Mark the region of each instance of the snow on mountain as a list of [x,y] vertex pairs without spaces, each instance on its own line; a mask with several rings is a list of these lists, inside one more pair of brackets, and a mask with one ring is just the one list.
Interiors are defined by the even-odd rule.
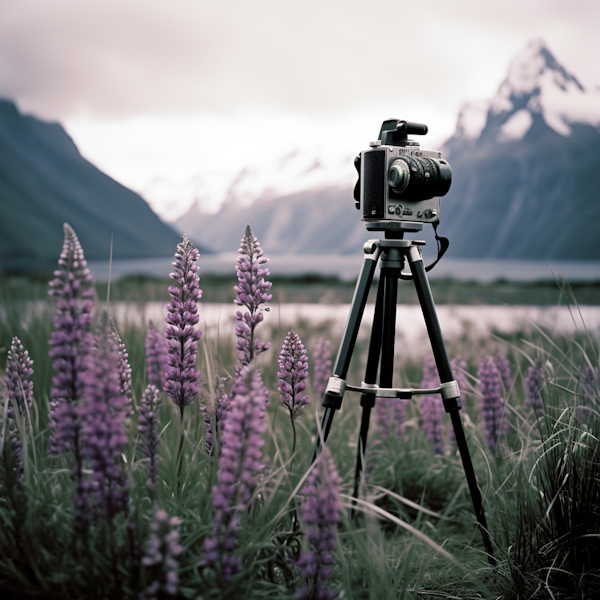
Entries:
[[[210,214],[224,206],[233,205],[241,209],[258,200],[266,200],[329,187],[353,187],[356,177],[353,165],[354,155],[337,147],[316,147],[309,144],[300,145],[290,150],[283,147],[279,154],[273,150],[268,154],[236,147],[234,143],[230,150],[232,159],[229,169],[224,171],[210,170],[199,165],[197,175],[185,181],[156,180],[140,193],[163,219],[174,222],[195,213]],[[496,142],[507,143],[521,140],[532,127],[536,117],[541,117],[548,127],[562,136],[570,136],[573,124],[582,123],[600,127],[600,89],[585,90],[576,77],[559,64],[542,40],[534,40],[511,61],[506,76],[492,99],[464,104],[459,116],[453,142],[474,144],[485,130]]]
[[[513,60],[494,98],[465,106],[459,116],[456,133],[440,148],[452,166],[453,180],[449,193],[442,198],[439,232],[450,240],[449,257],[521,259],[600,259],[597,232],[600,225],[600,91],[586,89],[560,65],[541,41],[535,41]],[[336,186],[330,171],[309,152],[296,152],[284,158],[276,165],[276,184],[269,187],[273,173],[250,168],[241,172],[225,192],[229,199],[215,215],[201,214],[194,206],[173,224],[217,251],[233,251],[237,246],[247,222],[264,247],[272,253],[302,255],[359,253],[363,242],[371,236],[354,207],[352,191],[356,178],[350,158],[337,171],[340,183]],[[432,229],[426,227],[417,237],[428,240],[426,252],[436,251],[430,236]],[[262,194],[261,200],[244,206],[238,199],[252,198],[252,194]]]
[[600,94],[598,90],[586,90],[573,75],[560,65],[541,40],[530,43],[511,63],[506,77],[492,100],[464,106],[460,114],[455,135],[441,148],[453,169],[453,185],[443,201],[444,210],[440,229],[451,241],[448,255],[458,257],[565,259],[600,259],[597,236],[600,219]]
[[456,136],[466,140],[477,140],[491,119],[500,125],[495,137],[500,143],[522,139],[533,123],[533,115],[540,114],[548,126],[564,137],[571,135],[571,126],[577,123],[587,124],[596,127],[600,126],[600,89],[586,90],[575,77],[564,69],[556,60],[543,41],[538,39],[529,43],[525,50],[517,55],[510,64],[507,76],[500,86],[496,95],[490,100],[465,104],[461,110],[457,124]]
[[353,165],[353,156],[348,155],[341,160],[337,154],[326,154],[316,149],[307,148],[294,150],[283,154],[269,162],[264,163],[249,155],[247,165],[236,171],[203,171],[185,182],[175,182],[164,179],[155,179],[141,194],[159,214],[168,221],[173,222],[185,215],[193,207],[202,213],[211,213],[207,208],[210,200],[218,199],[219,206],[235,205],[240,208],[250,205],[257,199],[263,200],[292,194],[309,189],[314,189],[330,186],[349,185],[356,177]]

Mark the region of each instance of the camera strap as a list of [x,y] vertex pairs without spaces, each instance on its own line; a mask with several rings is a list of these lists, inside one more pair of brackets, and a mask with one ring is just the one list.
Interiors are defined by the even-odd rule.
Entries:
[[438,236],[437,229],[439,222],[433,224],[434,233],[438,248],[438,255],[435,261],[426,267],[425,268],[426,271],[430,271],[439,261],[445,253],[449,246],[449,242],[448,238]]
[[[430,271],[439,261],[445,253],[449,246],[449,242],[448,238],[444,237],[438,236],[437,229],[439,222],[433,224],[434,233],[438,249],[438,254],[436,259],[429,265],[424,268],[426,272]],[[413,279],[412,275],[407,275],[400,273],[399,278],[403,280],[411,280]]]

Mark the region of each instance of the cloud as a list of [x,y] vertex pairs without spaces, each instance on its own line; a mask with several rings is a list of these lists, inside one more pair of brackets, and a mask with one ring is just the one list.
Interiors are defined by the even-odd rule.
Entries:
[[83,2],[79,0],[7,0],[0,15],[0,95],[16,99],[25,108],[45,117],[61,119],[78,115],[118,118],[141,114],[205,113],[230,114],[250,108],[329,115],[348,114],[368,109],[397,113],[401,105],[448,105],[454,113],[463,101],[489,95],[505,71],[508,60],[532,37],[542,35],[560,58],[563,47],[573,64],[591,70],[581,59],[581,38],[586,39],[589,64],[599,48],[591,25],[600,21],[599,2],[576,0],[567,7],[557,1],[485,3],[475,0],[412,2],[396,0],[377,0],[367,3],[354,0],[307,0],[298,3],[273,0],[215,2],[204,0],[180,0],[169,4],[162,0]]

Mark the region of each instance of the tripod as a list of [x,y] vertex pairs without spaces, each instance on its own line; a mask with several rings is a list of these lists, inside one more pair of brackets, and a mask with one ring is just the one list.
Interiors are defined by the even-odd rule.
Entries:
[[[323,400],[324,411],[321,432],[322,437],[317,440],[315,458],[320,451],[321,444],[327,441],[335,412],[340,409],[345,391],[361,392],[362,413],[356,467],[354,497],[358,496],[358,488],[367,441],[371,409],[375,406],[375,398],[395,398],[408,401],[413,395],[441,393],[445,410],[450,416],[485,550],[491,565],[495,565],[495,561],[484,512],[481,497],[459,413],[462,407],[457,383],[454,379],[439,324],[431,291],[419,246],[425,242],[397,239],[380,240],[369,240],[364,246],[364,260],[356,286],[348,320],[337,357],[332,376],[329,380]],[[392,388],[398,279],[413,279],[423,314],[441,383],[440,388],[428,389]],[[346,384],[346,377],[376,267],[379,261],[381,268],[366,369],[365,379],[360,387]],[[412,277],[400,273],[408,259]]]

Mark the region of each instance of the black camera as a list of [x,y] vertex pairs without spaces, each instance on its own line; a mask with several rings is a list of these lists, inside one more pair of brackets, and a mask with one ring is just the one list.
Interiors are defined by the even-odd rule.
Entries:
[[421,150],[418,143],[408,139],[407,135],[425,135],[428,130],[427,125],[392,119],[383,122],[378,141],[370,143],[371,149],[363,151],[355,160],[359,178],[354,191],[356,206],[362,213],[368,231],[421,231],[423,223],[437,224],[439,220],[440,197],[447,193],[451,185],[452,171],[447,161],[443,160],[441,152]]

